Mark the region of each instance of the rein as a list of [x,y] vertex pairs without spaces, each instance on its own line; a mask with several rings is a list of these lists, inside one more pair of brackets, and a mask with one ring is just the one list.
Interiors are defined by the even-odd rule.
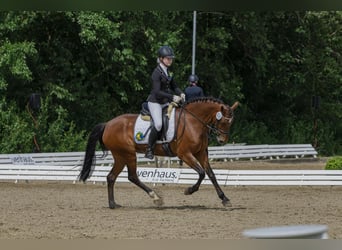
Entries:
[[[215,134],[223,134],[228,135],[229,133],[229,129],[228,131],[224,131],[218,128],[217,127],[216,125],[212,125],[208,123],[206,123],[202,120],[196,115],[187,109],[183,106],[180,106],[181,110],[183,111],[183,110],[187,112],[200,122],[203,125],[209,129],[209,130],[214,131]],[[228,119],[230,118],[222,117],[222,119]],[[218,124],[219,120],[216,120],[216,124]]]

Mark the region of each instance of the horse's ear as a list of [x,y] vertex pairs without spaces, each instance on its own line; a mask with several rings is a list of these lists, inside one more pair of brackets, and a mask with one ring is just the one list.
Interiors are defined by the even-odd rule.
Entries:
[[225,113],[226,108],[227,110],[227,105],[221,105],[221,113]]
[[239,103],[239,102],[236,101],[232,106],[231,109],[234,110],[238,107]]

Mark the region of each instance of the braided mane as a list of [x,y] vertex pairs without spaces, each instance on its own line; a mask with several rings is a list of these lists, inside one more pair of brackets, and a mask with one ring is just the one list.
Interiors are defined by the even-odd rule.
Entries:
[[233,117],[233,112],[230,107],[230,106],[225,104],[222,100],[212,97],[196,97],[184,103],[184,107],[185,106],[192,103],[206,103],[211,102],[215,103],[222,104],[226,105],[228,108],[228,115],[229,117]]
[[184,105],[187,105],[191,103],[202,102],[213,102],[221,104],[225,104],[224,103],[222,100],[212,97],[198,97],[194,98],[188,101],[186,101]]

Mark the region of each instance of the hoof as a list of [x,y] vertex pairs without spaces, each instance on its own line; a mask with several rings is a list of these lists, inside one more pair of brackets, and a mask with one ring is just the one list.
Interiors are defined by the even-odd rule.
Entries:
[[123,207],[121,205],[114,203],[109,203],[109,208],[112,209]]
[[232,207],[232,205],[230,201],[229,200],[226,200],[222,201],[223,206],[226,207]]
[[158,206],[162,206],[163,204],[163,199],[159,196],[153,191],[152,190],[149,194],[149,195],[153,200],[154,204]]
[[188,187],[190,188],[185,189],[184,194],[185,195],[191,195],[193,192],[192,187]]
[[159,207],[162,206],[163,206],[164,203],[162,198],[157,199],[153,200],[154,204]]

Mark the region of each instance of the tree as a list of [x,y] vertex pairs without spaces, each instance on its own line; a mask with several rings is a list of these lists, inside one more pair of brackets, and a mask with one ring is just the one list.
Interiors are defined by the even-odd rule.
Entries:
[[[76,12],[54,11],[5,11],[0,13],[0,85],[1,133],[0,144],[3,152],[26,152],[32,149],[32,137],[36,137],[43,151],[82,150],[87,134],[96,123],[103,122],[123,113],[138,113],[150,90],[150,75],[156,64],[156,52],[161,45],[169,44],[174,50],[177,57],[172,69],[179,87],[184,88],[191,69],[192,35],[192,11],[80,11]],[[341,31],[342,11],[328,11],[208,12],[199,11],[197,17],[196,72],[206,95],[217,97],[230,104],[237,100],[242,104],[237,111],[232,133],[232,140],[236,142],[257,143],[315,143],[320,152],[325,155],[341,153],[341,94],[342,90],[341,61]],[[31,93],[40,93],[42,105],[39,112],[34,113],[34,120],[27,110],[28,99]],[[311,109],[311,96],[319,96],[321,101],[318,109]]]

